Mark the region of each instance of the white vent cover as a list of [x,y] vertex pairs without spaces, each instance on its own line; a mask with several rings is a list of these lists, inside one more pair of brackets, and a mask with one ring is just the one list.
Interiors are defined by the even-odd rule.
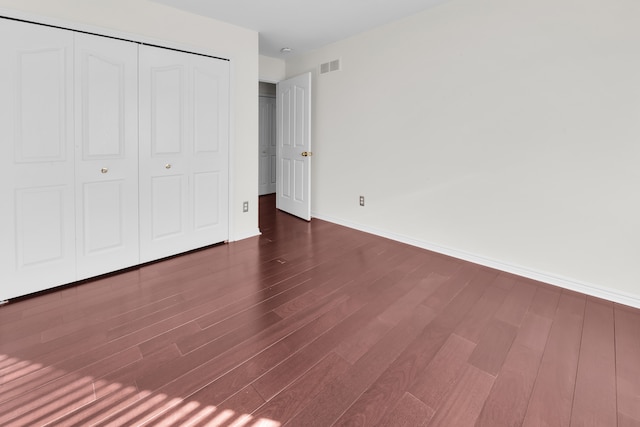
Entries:
[[336,59],[325,63],[320,64],[320,74],[324,74],[335,71],[340,71],[341,68],[340,59]]

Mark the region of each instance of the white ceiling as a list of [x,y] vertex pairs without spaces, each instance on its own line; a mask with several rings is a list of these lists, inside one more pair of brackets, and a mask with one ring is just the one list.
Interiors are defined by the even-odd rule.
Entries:
[[193,13],[213,18],[259,32],[260,54],[275,57],[285,57],[279,50],[285,46],[293,49],[292,55],[315,49],[328,44],[410,15],[443,2],[447,0],[152,0],[152,1]]

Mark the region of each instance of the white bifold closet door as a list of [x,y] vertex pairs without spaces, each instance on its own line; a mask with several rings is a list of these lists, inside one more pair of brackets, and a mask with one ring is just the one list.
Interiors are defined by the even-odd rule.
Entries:
[[228,240],[229,61],[54,28],[0,18],[0,232],[0,301],[9,299]]
[[229,64],[224,60],[142,45],[139,51],[140,83],[139,115],[140,217],[140,254],[142,262],[156,259],[227,240],[228,236],[228,180]]
[[3,65],[0,70],[0,126],[2,137],[0,148],[0,231],[0,270],[2,277],[0,300],[27,294],[134,265],[139,262],[138,235],[138,211],[137,46],[132,43],[43,26],[1,19],[0,24],[0,57]]
[[84,34],[75,33],[75,86],[76,108],[75,122],[76,160],[76,200],[77,280],[139,264],[138,222],[138,47],[135,43]]
[[0,270],[2,277],[0,288],[0,300],[35,292],[50,287],[74,281],[76,276],[75,235],[73,93],[73,42],[72,32],[4,20],[0,24],[0,127],[2,138],[0,145]]

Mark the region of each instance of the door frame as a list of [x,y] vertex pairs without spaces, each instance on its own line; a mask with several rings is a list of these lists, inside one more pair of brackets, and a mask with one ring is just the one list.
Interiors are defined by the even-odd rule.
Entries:
[[[258,84],[262,83],[266,83],[276,85],[285,78],[279,80],[273,79],[266,79],[259,76]],[[259,192],[259,183],[256,183],[258,192],[258,210],[260,205],[259,200],[260,197]],[[259,89],[257,99],[259,105],[259,100],[261,96],[268,96],[266,95],[262,95]],[[276,112],[278,107],[278,100],[277,95],[274,95],[276,102]],[[276,175],[276,189],[277,187],[277,173]],[[259,148],[259,140],[258,142],[258,150]],[[259,173],[259,165],[258,167],[258,175]],[[276,135],[276,142],[277,140],[277,134]],[[275,131],[277,132],[277,127]],[[260,213],[258,211],[258,216]],[[274,195],[277,193],[273,193]],[[259,162],[259,157],[258,160]]]

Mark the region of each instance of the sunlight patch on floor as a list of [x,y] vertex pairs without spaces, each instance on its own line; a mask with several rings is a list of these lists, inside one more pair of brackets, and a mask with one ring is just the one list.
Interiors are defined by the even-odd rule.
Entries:
[[275,420],[260,418],[228,408],[218,407],[186,398],[172,397],[164,393],[138,390],[135,385],[126,385],[103,378],[98,379],[75,372],[68,372],[38,363],[22,360],[0,353],[0,425],[55,425],[59,422],[66,424],[93,424],[118,426],[127,425],[151,425],[160,427],[204,425],[208,427],[222,426],[235,427],[280,427],[281,423]]

